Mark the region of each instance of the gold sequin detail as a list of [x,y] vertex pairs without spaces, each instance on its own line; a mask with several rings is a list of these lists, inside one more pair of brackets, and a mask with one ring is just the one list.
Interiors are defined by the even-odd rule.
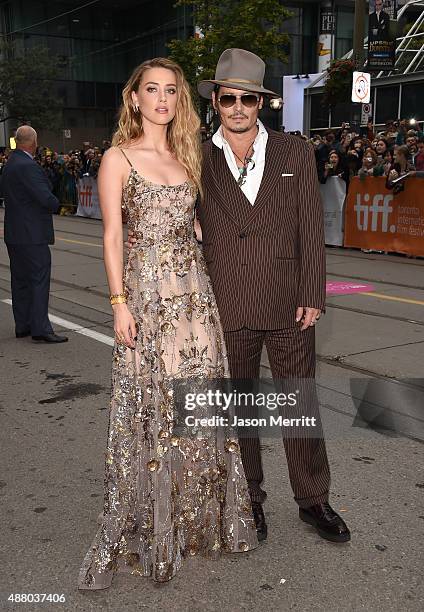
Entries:
[[149,461],[147,465],[149,470],[150,471],[152,472],[157,470],[159,467],[159,462],[155,459],[153,459]]
[[239,444],[234,440],[228,440],[226,444],[225,445],[225,449],[230,452],[232,453],[238,451],[239,449]]

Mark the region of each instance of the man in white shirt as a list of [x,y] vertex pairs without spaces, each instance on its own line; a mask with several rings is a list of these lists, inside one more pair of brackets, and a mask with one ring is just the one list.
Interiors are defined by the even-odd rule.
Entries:
[[[259,378],[262,347],[266,346],[274,380],[300,379],[313,381],[315,373],[315,342],[314,327],[325,307],[325,250],[322,212],[313,148],[302,139],[266,129],[258,117],[265,95],[278,96],[263,87],[265,64],[258,56],[241,49],[227,49],[220,57],[214,79],[199,82],[199,94],[210,99],[222,123],[212,140],[203,144],[204,159],[202,176],[203,196],[197,211],[203,235],[203,250],[214,291],[223,328],[232,378],[253,381]],[[313,525],[321,536],[334,542],[347,542],[351,535],[345,523],[328,503],[330,476],[323,436],[317,433],[315,438],[283,436],[291,483],[301,520]],[[268,534],[262,505],[267,493],[260,487],[263,477],[258,432],[252,429],[247,437],[239,436],[241,455],[251,498],[258,539],[263,540]],[[306,406],[320,421],[317,400]]]
[[[243,192],[252,205],[254,204],[262,178],[265,162],[265,154],[268,137],[268,133],[265,127],[258,118],[256,123],[258,131],[252,146],[253,152],[250,159],[249,167],[247,168],[246,179],[241,186]],[[222,124],[212,138],[212,142],[219,148],[223,149],[226,161],[235,179],[238,181],[241,173],[237,160],[230,145],[225,138],[223,134]]]

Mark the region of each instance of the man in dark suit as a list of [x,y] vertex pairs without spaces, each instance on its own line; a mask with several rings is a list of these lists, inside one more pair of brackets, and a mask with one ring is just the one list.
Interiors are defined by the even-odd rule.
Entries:
[[68,338],[55,334],[48,317],[48,309],[51,263],[49,244],[54,244],[54,234],[52,214],[60,208],[59,200],[52,194],[48,179],[42,169],[33,159],[37,148],[37,132],[30,126],[20,126],[16,133],[16,148],[11,154],[2,174],[2,191],[5,202],[4,237],[10,260],[12,298],[16,337],[21,338],[31,335],[35,342],[58,343],[66,342]]
[[[214,79],[200,82],[197,90],[204,97],[210,99],[222,122],[212,139],[203,144],[202,200],[197,210],[203,236],[203,251],[212,283],[223,328],[232,379],[259,379],[262,347],[266,346],[274,380],[298,379],[313,381],[315,374],[315,326],[325,306],[325,250],[323,217],[313,148],[302,139],[267,129],[257,118],[264,94],[279,96],[263,87],[265,64],[258,56],[241,49],[227,49],[220,57]],[[320,536],[335,542],[350,541],[350,532],[343,520],[329,505],[330,474],[323,436],[290,436],[283,436],[291,483],[301,519],[315,527]],[[258,432],[253,437],[239,437],[241,455],[248,485],[259,539],[266,539],[267,529],[262,504],[267,495],[260,485],[263,478]],[[319,419],[318,403],[310,393],[306,408]]]
[[387,13],[382,10],[383,6],[383,0],[375,0],[375,12],[371,13],[369,17],[369,37],[370,41],[375,41],[379,40],[384,41],[389,40],[389,33],[390,17]]

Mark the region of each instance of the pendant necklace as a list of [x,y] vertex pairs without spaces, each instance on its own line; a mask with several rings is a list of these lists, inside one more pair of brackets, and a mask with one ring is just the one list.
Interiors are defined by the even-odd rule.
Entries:
[[256,138],[249,146],[246,152],[245,156],[243,161],[234,151],[232,151],[236,158],[243,164],[239,171],[240,175],[236,183],[241,187],[246,181],[248,167],[249,163],[253,163],[251,170],[253,170],[255,166],[255,163],[252,158],[254,151],[252,148],[252,156],[247,156],[254,143]]

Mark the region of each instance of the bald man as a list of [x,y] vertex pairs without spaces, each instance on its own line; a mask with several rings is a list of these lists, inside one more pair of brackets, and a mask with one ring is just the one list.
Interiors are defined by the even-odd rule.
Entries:
[[4,237],[10,260],[12,298],[16,338],[23,338],[31,335],[34,342],[57,343],[67,342],[68,338],[55,334],[48,317],[48,306],[50,285],[51,257],[49,245],[54,243],[54,234],[52,214],[60,208],[59,200],[53,195],[48,179],[42,169],[33,159],[37,148],[37,132],[30,126],[20,126],[16,133],[16,148],[11,154],[2,174],[2,193],[5,203]]

